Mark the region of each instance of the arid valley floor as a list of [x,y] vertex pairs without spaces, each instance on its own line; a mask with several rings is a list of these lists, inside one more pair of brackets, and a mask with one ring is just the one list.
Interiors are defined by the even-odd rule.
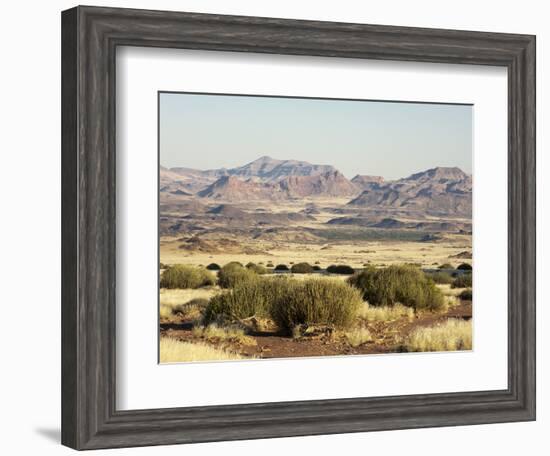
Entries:
[[[347,265],[357,273],[371,267],[380,270],[393,265],[407,265],[417,268],[434,280],[446,303],[436,310],[416,308],[399,304],[363,303],[351,328],[339,331],[325,324],[308,324],[290,336],[268,318],[255,315],[232,322],[229,329],[214,325],[205,325],[202,318],[209,299],[227,291],[214,282],[205,286],[189,288],[160,288],[161,362],[250,358],[267,358],[379,353],[407,351],[407,341],[413,337],[438,337],[444,341],[435,348],[423,347],[428,351],[471,349],[471,290],[471,270],[469,286],[463,286],[456,280],[472,262],[471,177],[457,168],[433,168],[399,180],[387,181],[375,176],[357,176],[349,180],[331,166],[263,157],[239,168],[201,171],[180,168],[160,169],[160,251],[161,273],[175,265],[186,265],[199,269],[236,262],[262,269],[261,279],[284,276],[296,281],[328,280],[346,283],[350,275],[327,273],[329,265]],[[299,274],[276,267],[283,264],[290,269],[300,263],[307,263],[316,270]],[[452,331],[465,333],[469,343],[456,342]],[[204,351],[196,356],[182,353],[191,348],[190,343]],[[423,328],[435,333],[430,335],[422,334]],[[214,278],[219,271],[210,270]]]

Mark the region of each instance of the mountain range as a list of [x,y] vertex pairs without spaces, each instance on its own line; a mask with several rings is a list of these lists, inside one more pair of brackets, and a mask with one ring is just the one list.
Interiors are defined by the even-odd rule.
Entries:
[[350,180],[331,165],[321,165],[295,160],[279,160],[264,156],[254,161],[239,167],[202,170],[187,168],[160,168],[160,190],[166,197],[170,195],[228,202],[245,202],[249,200],[267,200],[276,201],[305,198],[349,198],[348,207],[363,208],[390,208],[441,214],[471,216],[472,198],[472,177],[456,167],[436,167],[398,180],[388,181],[379,176],[359,175]]

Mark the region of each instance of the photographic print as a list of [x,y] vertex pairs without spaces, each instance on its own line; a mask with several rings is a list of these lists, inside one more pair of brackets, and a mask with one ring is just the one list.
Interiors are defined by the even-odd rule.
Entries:
[[159,353],[160,363],[239,360],[472,350],[472,105],[458,104],[164,92],[158,92],[159,155]]

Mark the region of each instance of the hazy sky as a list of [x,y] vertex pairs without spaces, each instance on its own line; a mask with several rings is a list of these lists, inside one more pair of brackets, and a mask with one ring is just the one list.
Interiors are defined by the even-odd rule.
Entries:
[[278,159],[293,159],[334,166],[349,178],[357,174],[380,175],[390,179],[404,177],[416,172],[438,166],[456,166],[471,174],[472,158],[472,106],[410,103],[302,99],[236,96],[160,93],[160,163],[167,167],[180,166],[201,169],[240,166],[265,155]]

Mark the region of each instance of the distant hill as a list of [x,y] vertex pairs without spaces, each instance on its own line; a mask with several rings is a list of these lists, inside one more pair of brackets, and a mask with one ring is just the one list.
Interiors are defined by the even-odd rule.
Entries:
[[371,184],[375,183],[380,184],[384,183],[384,178],[381,176],[361,175],[357,175],[350,180],[356,186],[361,189],[365,189]]
[[465,216],[471,216],[472,208],[472,178],[457,167],[436,167],[395,181],[379,183],[375,182],[366,184],[362,193],[347,204],[351,206],[366,207],[389,207],[420,211],[436,214],[447,214]]
[[168,202],[176,199],[194,198],[216,200],[223,202],[240,202],[264,200],[278,201],[290,199],[311,198],[350,198],[347,207],[359,210],[386,210],[423,213],[437,215],[446,215],[471,216],[472,206],[472,177],[456,167],[438,167],[419,172],[398,180],[386,181],[381,176],[357,175],[350,181],[333,166],[316,164],[295,160],[279,160],[265,156],[239,167],[202,170],[181,167],[168,169],[161,166],[160,173],[160,190],[163,201]]
[[292,160],[278,160],[267,156],[263,156],[256,160],[240,167],[227,170],[229,175],[234,176],[248,178],[253,177],[265,182],[275,182],[290,176],[310,176],[323,174],[336,171],[335,167],[328,165],[322,165],[312,164],[304,161]]

